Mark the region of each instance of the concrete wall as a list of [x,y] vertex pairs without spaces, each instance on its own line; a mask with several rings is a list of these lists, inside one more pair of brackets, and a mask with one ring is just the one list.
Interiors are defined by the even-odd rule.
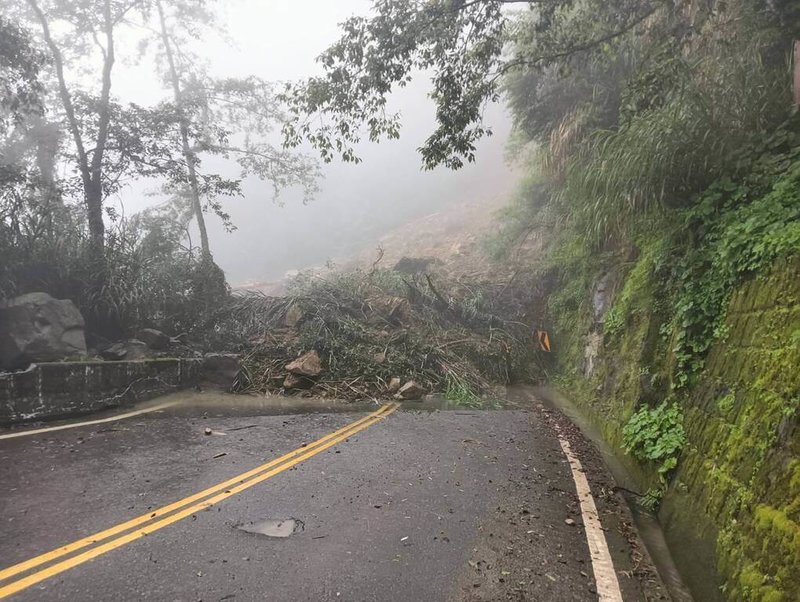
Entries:
[[152,360],[108,362],[101,361],[44,363],[36,364],[24,372],[0,373],[0,424],[36,419],[51,418],[90,412],[147,399],[196,384],[201,376],[203,359],[152,359]]

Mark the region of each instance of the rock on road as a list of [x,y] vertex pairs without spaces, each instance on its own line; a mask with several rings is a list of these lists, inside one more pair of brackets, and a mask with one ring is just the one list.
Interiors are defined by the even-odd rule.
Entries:
[[[668,599],[631,526],[629,514],[595,452],[561,415],[530,401],[495,410],[455,409],[427,411],[424,404],[408,403],[390,415],[309,458],[214,505],[20,589],[6,599],[24,601],[103,601],[107,600],[206,601],[306,600],[313,601],[598,600],[598,591],[575,483],[555,429],[565,434],[586,470],[624,601]],[[211,393],[171,396],[181,404],[116,421],[3,439],[0,429],[0,571],[196,493],[303,446],[368,415],[375,407],[312,405],[304,412]],[[271,537],[239,529],[270,519],[296,519],[295,531],[286,537]],[[0,581],[1,588],[72,556],[67,555]]]

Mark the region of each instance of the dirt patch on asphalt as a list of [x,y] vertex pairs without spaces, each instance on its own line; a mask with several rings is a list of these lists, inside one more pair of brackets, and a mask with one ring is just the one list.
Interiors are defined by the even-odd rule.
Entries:
[[[671,599],[634,527],[631,512],[597,451],[572,422],[559,412],[535,403],[528,412],[532,435],[537,438],[535,455],[528,456],[531,465],[516,466],[512,476],[501,487],[503,501],[479,526],[480,536],[471,549],[470,557],[451,600],[485,601],[506,600],[597,600],[597,592],[588,552],[578,499],[566,459],[558,442],[558,434],[565,438],[581,462],[592,491],[625,601],[662,601]],[[562,504],[538,503],[542,496],[561,498]],[[547,464],[564,464],[562,469],[545,471],[535,468]]]

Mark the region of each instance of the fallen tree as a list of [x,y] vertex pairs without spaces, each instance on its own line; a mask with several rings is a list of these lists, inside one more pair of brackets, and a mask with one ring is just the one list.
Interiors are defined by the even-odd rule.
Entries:
[[541,374],[530,329],[525,324],[501,318],[488,311],[493,303],[487,291],[476,285],[432,279],[429,275],[409,275],[390,270],[374,270],[327,275],[301,275],[294,280],[286,297],[270,297],[255,293],[237,295],[218,320],[210,345],[235,350],[243,356],[244,375],[241,383],[243,390],[291,392],[349,399],[400,397],[417,398],[425,393],[439,393],[456,402],[467,404],[476,403],[496,387],[520,379],[531,379]]

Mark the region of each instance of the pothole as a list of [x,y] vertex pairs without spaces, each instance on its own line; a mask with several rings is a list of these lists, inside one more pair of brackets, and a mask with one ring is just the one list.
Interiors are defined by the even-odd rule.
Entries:
[[286,538],[293,534],[304,530],[304,522],[295,518],[285,518],[283,519],[266,519],[261,521],[244,523],[235,526],[236,529],[249,533],[277,538]]

